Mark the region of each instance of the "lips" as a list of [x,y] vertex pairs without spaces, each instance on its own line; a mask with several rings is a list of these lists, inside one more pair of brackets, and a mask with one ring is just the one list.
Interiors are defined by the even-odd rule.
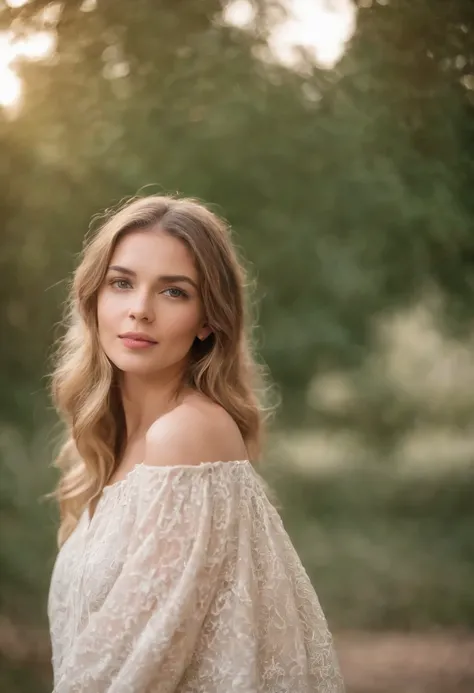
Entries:
[[154,341],[149,341],[142,338],[138,339],[134,339],[129,337],[122,337],[121,340],[124,347],[130,350],[147,350],[152,348],[158,344]]
[[128,332],[123,334],[119,335],[122,343],[126,349],[135,351],[140,350],[147,350],[158,344],[155,340],[150,337],[145,333],[139,332]]
[[136,342],[144,342],[152,344],[157,344],[156,340],[142,333],[127,332],[118,336],[123,340],[128,340]]

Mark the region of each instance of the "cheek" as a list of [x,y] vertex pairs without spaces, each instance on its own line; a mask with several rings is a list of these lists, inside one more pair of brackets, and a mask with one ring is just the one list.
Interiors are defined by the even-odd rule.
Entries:
[[[182,335],[188,337],[190,333],[194,333],[197,331],[199,324],[199,315],[194,306],[190,305],[191,306],[182,306],[180,310],[176,310],[176,306],[169,314],[166,324],[169,335]],[[163,327],[165,327],[165,321],[163,321]]]
[[99,335],[102,337],[107,336],[108,332],[115,328],[119,310],[118,309],[118,304],[110,294],[105,293],[98,296],[97,311],[97,316]]

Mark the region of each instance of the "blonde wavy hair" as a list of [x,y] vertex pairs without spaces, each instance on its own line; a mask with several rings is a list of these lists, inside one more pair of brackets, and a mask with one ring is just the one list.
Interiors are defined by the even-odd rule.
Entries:
[[204,341],[195,340],[189,353],[188,370],[184,375],[188,385],[225,408],[237,423],[247,447],[252,462],[257,463],[261,453],[264,425],[274,408],[269,405],[266,368],[253,357],[251,303],[246,292],[249,285],[245,271],[232,242],[229,226],[224,221],[197,200],[168,196],[148,196],[130,201],[109,215],[98,231],[87,235],[79,264],[74,274],[64,320],[65,332],[54,351],[51,390],[53,402],[66,427],[66,438],[53,464],[61,473],[55,490],[49,496],[58,500],[60,515],[58,546],[62,545],[74,529],[87,504],[97,499],[116,468],[118,456],[123,447],[126,435],[125,422],[116,368],[109,360],[100,345],[97,322],[97,297],[117,242],[126,234],[138,229],[159,228],[184,242],[194,257],[200,280],[200,289],[206,320],[213,332]]

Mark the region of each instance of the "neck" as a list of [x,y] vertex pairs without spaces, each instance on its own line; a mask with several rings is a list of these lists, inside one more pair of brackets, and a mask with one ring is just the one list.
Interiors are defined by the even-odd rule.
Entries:
[[189,393],[189,387],[183,386],[181,373],[175,374],[162,375],[158,378],[150,379],[150,377],[124,373],[121,379],[120,388],[125,419],[128,442],[144,436],[154,421],[174,408],[181,402],[185,394]]

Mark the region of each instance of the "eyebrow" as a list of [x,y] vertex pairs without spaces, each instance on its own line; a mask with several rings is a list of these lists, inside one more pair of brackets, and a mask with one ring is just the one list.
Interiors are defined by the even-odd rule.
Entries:
[[[195,281],[186,275],[160,275],[157,279],[157,281],[164,282],[186,282],[192,285],[198,292],[198,287]],[[121,266],[115,265],[111,265],[108,267],[108,271],[113,270],[132,277],[137,277],[136,273],[132,270]]]

